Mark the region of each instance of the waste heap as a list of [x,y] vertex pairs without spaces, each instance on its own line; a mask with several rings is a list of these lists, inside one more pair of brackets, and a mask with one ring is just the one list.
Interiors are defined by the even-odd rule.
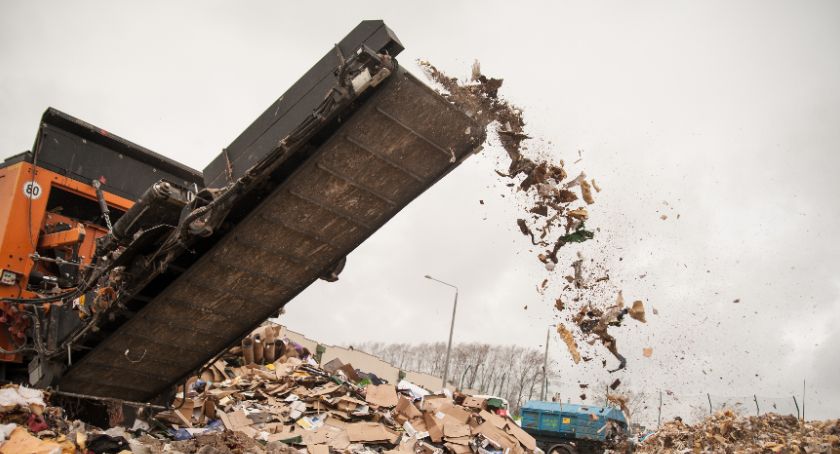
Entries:
[[801,422],[796,416],[770,413],[764,415],[747,417],[739,416],[730,410],[725,410],[707,418],[698,424],[688,425],[679,420],[668,422],[657,432],[647,437],[636,452],[703,452],[748,453],[840,453],[840,420],[814,421]]
[[77,421],[69,421],[61,408],[47,406],[43,392],[13,385],[1,390],[0,421],[8,424],[0,426],[0,454],[39,453],[156,453],[274,453],[327,454],[331,453],[500,454],[524,454],[535,452],[537,442],[511,419],[492,410],[484,399],[457,393],[453,395],[434,395],[411,383],[390,384],[334,360],[321,368],[291,343],[271,342],[280,348],[276,361],[257,360],[248,347],[258,343],[253,334],[243,343],[247,348],[236,347],[187,382],[177,395],[170,409],[162,411],[145,421],[137,420],[130,431],[118,426],[104,431]]
[[[435,395],[404,381],[395,386],[334,360],[321,367],[314,364],[305,349],[295,348],[293,343],[276,342],[269,328],[245,339],[242,344],[214,363],[199,377],[188,382],[186,397],[178,396],[172,410],[159,413],[156,418],[169,424],[178,438],[221,429],[239,433],[272,447],[281,443],[310,454],[396,452],[435,454],[501,453],[522,454],[536,450],[536,442],[511,419],[489,410],[485,400],[457,393],[453,396]],[[270,344],[276,345],[272,354],[280,357],[271,363],[265,355]],[[265,348],[261,362],[259,344]]]

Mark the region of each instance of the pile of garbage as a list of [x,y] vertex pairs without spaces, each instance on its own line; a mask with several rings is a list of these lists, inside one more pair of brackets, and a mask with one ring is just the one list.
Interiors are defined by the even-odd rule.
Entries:
[[457,393],[432,394],[420,387],[404,381],[394,385],[335,360],[319,368],[309,352],[290,342],[271,342],[277,360],[268,362],[265,349],[255,355],[254,344],[269,344],[255,341],[273,338],[270,326],[246,338],[242,347],[236,347],[204,369],[200,375],[191,378],[177,393],[171,407],[143,420],[136,420],[130,430],[115,427],[105,431],[69,419],[61,408],[47,406],[43,392],[13,385],[2,390],[0,453],[134,453],[271,453],[300,454],[360,453],[469,454],[527,454],[536,451],[536,441],[516,424],[505,412],[490,400]]
[[48,405],[48,396],[42,391],[12,384],[0,388],[0,454],[41,454],[94,453],[117,453],[131,448],[125,436],[125,430],[119,427],[103,431],[85,424],[81,421],[69,421],[63,408]]
[[814,421],[802,422],[796,416],[771,413],[749,417],[739,416],[729,409],[718,413],[694,425],[685,424],[679,419],[667,423],[655,433],[645,438],[638,448],[636,452],[712,452],[741,453],[840,453],[840,420]]

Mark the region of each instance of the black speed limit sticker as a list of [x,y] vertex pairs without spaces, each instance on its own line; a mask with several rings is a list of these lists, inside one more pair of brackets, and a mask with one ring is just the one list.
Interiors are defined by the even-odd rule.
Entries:
[[43,192],[41,186],[37,182],[31,181],[27,181],[23,186],[23,192],[24,196],[33,200],[40,198]]

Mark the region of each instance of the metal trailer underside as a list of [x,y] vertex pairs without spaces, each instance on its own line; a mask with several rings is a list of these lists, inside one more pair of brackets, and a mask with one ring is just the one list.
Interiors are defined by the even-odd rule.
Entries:
[[276,312],[319,277],[331,265],[337,263],[410,202],[464,160],[482,142],[484,132],[475,122],[413,76],[398,67],[320,147],[248,215],[122,326],[70,367],[59,383],[59,390],[145,402],[161,395]]

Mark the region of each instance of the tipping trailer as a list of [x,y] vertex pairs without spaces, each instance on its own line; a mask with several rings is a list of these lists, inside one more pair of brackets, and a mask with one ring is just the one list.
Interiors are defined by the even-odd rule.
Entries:
[[483,143],[484,128],[406,71],[394,59],[404,46],[382,21],[362,21],[200,172],[53,109],[46,110],[32,151],[8,158],[0,167],[0,266],[0,357],[6,379],[26,375],[30,383],[75,393],[139,401],[164,397],[180,383],[281,308],[317,279],[337,280],[347,255],[417,196],[457,166]]
[[560,402],[528,401],[521,409],[522,418],[521,423],[522,428],[536,439],[538,447],[548,454],[590,454],[603,453],[608,446],[627,433],[628,427],[626,418],[619,409],[608,406],[604,407]]

